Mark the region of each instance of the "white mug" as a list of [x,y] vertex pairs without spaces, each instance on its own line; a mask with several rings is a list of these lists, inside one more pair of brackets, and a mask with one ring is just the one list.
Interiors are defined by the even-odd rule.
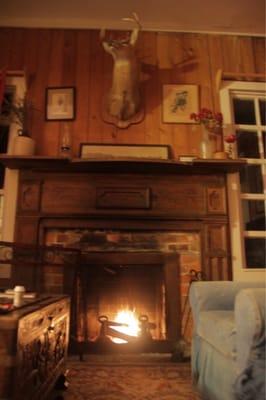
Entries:
[[14,294],[13,305],[16,307],[18,307],[22,305],[23,303],[23,299],[25,292],[26,291],[24,286],[18,286],[20,285],[16,286],[15,286],[14,290]]

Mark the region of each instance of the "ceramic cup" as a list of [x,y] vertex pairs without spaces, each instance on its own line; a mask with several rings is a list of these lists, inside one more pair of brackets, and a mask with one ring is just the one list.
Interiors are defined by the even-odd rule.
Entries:
[[18,307],[22,305],[23,303],[23,299],[25,292],[26,291],[24,286],[18,286],[20,285],[16,286],[15,285],[14,292],[14,296],[13,305],[16,307]]

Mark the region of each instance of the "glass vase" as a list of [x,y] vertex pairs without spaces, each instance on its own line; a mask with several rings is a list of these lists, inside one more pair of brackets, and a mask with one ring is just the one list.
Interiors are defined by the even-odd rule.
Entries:
[[212,152],[210,136],[208,129],[203,125],[202,124],[201,132],[200,151],[200,158],[206,159],[208,158],[212,158]]
[[65,157],[71,157],[72,149],[71,150],[72,144],[72,139],[71,130],[69,124],[65,123],[61,126],[60,136],[59,151],[59,155]]

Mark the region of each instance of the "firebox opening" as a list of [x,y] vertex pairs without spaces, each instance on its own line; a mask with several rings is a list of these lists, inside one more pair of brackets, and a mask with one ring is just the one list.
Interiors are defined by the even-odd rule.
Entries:
[[86,303],[86,313],[85,320],[87,336],[87,340],[91,342],[108,339],[114,343],[120,344],[134,342],[137,338],[147,339],[164,340],[166,337],[165,314],[165,288],[163,274],[163,269],[161,265],[106,265],[98,266],[94,268],[92,267],[87,270],[87,278],[81,282],[83,295]]

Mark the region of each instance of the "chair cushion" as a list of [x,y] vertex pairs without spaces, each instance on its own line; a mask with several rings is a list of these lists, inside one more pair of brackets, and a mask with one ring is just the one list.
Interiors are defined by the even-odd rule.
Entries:
[[234,311],[213,310],[211,311],[204,311],[200,312],[199,318],[198,329],[198,335],[227,357],[231,357],[236,358],[236,333],[234,315]]

